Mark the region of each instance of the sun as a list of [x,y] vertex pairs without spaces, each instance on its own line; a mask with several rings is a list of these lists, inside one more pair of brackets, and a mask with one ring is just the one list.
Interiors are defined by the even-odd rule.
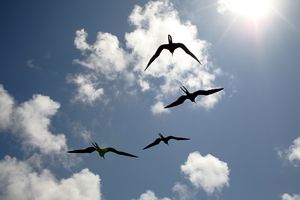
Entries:
[[274,0],[220,0],[224,10],[226,10],[230,11],[235,14],[246,18],[251,20],[258,21],[266,17],[271,13]]

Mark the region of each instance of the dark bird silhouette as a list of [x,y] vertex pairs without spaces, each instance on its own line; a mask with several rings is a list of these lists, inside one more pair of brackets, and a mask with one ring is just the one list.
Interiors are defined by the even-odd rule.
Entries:
[[100,148],[98,144],[96,143],[91,142],[92,146],[84,149],[80,149],[76,150],[68,151],[68,153],[91,153],[95,151],[97,151],[100,157],[105,158],[104,156],[107,152],[111,152],[121,155],[126,156],[133,157],[137,158],[137,156],[124,152],[116,150],[116,149],[110,147],[104,148]]
[[179,97],[176,101],[164,107],[164,108],[168,108],[176,106],[181,104],[187,99],[188,99],[195,103],[195,99],[198,95],[202,95],[206,96],[220,91],[224,89],[225,88],[220,88],[208,90],[199,90],[193,93],[191,93],[183,86],[179,88],[187,95],[183,95]]
[[184,44],[180,43],[174,43],[172,42],[172,38],[169,34],[168,37],[168,44],[163,44],[159,46],[155,53],[150,60],[147,65],[147,66],[144,71],[148,68],[153,61],[158,57],[163,49],[165,49],[169,50],[172,54],[172,56],[176,48],[182,48],[185,52],[191,56],[201,64],[201,63],[193,53],[189,51],[189,50]]
[[190,140],[189,138],[177,137],[173,136],[169,136],[165,137],[160,133],[159,134],[160,138],[158,138],[152,143],[143,148],[144,150],[156,145],[158,145],[162,140],[165,144],[169,144],[168,143],[170,139],[179,140]]

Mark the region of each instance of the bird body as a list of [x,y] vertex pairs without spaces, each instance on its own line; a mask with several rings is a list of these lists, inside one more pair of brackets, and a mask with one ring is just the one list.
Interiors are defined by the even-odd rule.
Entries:
[[191,101],[195,103],[195,100],[198,95],[202,95],[206,96],[220,91],[224,89],[225,88],[220,88],[208,90],[199,90],[195,92],[191,93],[183,86],[179,88],[185,93],[185,95],[180,96],[176,101],[164,107],[164,108],[168,108],[176,106],[182,104],[185,100],[189,99]]
[[148,68],[153,61],[159,56],[162,51],[162,50],[166,49],[170,51],[173,56],[173,52],[174,54],[175,49],[180,48],[184,50],[185,52],[191,56],[201,64],[201,63],[197,58],[184,44],[180,43],[174,43],[172,42],[172,38],[169,34],[168,36],[168,44],[163,44],[159,46],[155,53],[149,61],[147,65],[147,66],[144,71]]
[[98,144],[92,142],[92,146],[84,149],[80,149],[76,150],[68,151],[68,153],[91,153],[95,151],[97,151],[100,157],[105,158],[105,154],[109,152],[112,152],[120,155],[132,157],[136,157],[137,159],[137,156],[130,154],[125,152],[119,151],[111,147],[104,148],[100,148]]
[[155,140],[155,141],[143,148],[144,150],[156,145],[157,145],[162,141],[166,144],[168,145],[169,140],[173,139],[174,140],[190,140],[189,138],[177,137],[173,136],[169,136],[165,137],[160,133],[159,134],[160,137]]

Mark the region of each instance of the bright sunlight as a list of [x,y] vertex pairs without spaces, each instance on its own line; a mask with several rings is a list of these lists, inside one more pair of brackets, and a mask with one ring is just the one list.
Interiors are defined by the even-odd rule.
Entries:
[[221,0],[220,3],[222,4],[224,12],[226,10],[230,11],[235,14],[239,15],[252,20],[257,21],[264,18],[270,14],[273,6],[274,0]]

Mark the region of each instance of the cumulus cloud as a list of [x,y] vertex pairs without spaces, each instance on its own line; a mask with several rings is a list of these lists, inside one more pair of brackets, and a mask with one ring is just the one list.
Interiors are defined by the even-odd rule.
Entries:
[[85,103],[92,105],[98,100],[103,100],[104,93],[104,89],[102,88],[97,88],[94,82],[95,79],[96,81],[96,77],[91,75],[79,74],[76,75],[71,77],[68,77],[68,81],[73,83],[77,85],[78,86],[77,93],[74,98],[74,101],[77,101]]
[[72,175],[71,177],[58,180],[52,173],[51,171],[44,169],[40,171],[36,171],[26,162],[18,160],[9,156],[5,156],[5,158],[0,161],[0,199],[13,200],[19,199],[26,200],[36,199],[43,200],[55,200],[59,199],[70,200],[77,200],[86,199],[101,200],[100,185],[100,177],[94,174],[87,169],[84,169],[79,172]]
[[12,96],[0,85],[0,130],[4,128],[8,129],[23,139],[22,142],[25,147],[32,148],[37,148],[43,153],[47,154],[53,152],[58,152],[66,150],[66,139],[64,134],[54,134],[49,130],[50,122],[51,117],[56,114],[60,106],[58,102],[53,101],[50,97],[37,94],[32,97],[33,98],[18,105],[16,105]]
[[10,126],[12,115],[13,110],[14,106],[14,101],[13,99],[4,88],[3,85],[0,84],[0,131],[4,129],[6,129]]
[[139,198],[135,200],[171,200],[171,199],[166,197],[162,198],[158,198],[155,194],[155,193],[150,190],[147,190],[145,193],[141,194]]
[[[168,0],[166,1],[150,1],[144,6],[135,6],[132,12],[129,16],[129,22],[134,30],[125,34],[125,47],[120,44],[117,37],[109,33],[99,32],[96,40],[94,44],[90,44],[86,43],[87,33],[84,29],[76,31],[75,44],[76,48],[81,51],[82,59],[76,59],[75,63],[82,65],[86,69],[90,70],[88,73],[96,74],[97,78],[107,82],[120,79],[124,81],[122,85],[139,86],[142,92],[150,90],[154,92],[156,101],[150,110],[155,114],[164,112],[164,109],[153,109],[158,108],[159,102],[164,102],[171,97],[174,98],[178,97],[179,86],[184,85],[190,90],[205,89],[215,87],[214,83],[217,76],[221,74],[221,70],[208,61],[208,57],[207,50],[210,44],[203,40],[197,39],[198,28],[189,21],[184,21],[180,19],[178,12]],[[146,72],[144,72],[145,66],[160,44],[167,43],[167,34],[172,35],[174,42],[182,42],[200,59],[203,65],[201,65],[179,48],[175,51],[173,56],[167,51],[163,51],[159,57],[154,61]],[[208,109],[213,107],[220,100],[221,94],[202,98],[198,105]],[[149,85],[153,80],[158,80],[153,84]]]
[[281,197],[282,200],[300,200],[300,195],[296,194],[291,195],[286,193],[284,193]]
[[126,69],[127,63],[127,57],[126,53],[120,46],[119,41],[117,37],[109,33],[105,33],[101,32],[98,33],[97,38],[94,44],[87,44],[86,40],[88,33],[83,29],[76,31],[76,35],[74,43],[77,49],[81,50],[84,57],[83,59],[76,59],[75,62],[104,76],[108,79],[115,79],[119,73],[122,73]]
[[287,152],[287,156],[288,160],[292,162],[293,161],[300,161],[300,137],[296,138],[293,142],[293,143],[289,148]]
[[300,137],[299,137],[294,140],[292,145],[290,145],[288,149],[283,151],[278,151],[278,153],[280,157],[285,159],[292,163],[296,166],[298,166],[300,159]]
[[229,169],[227,163],[222,161],[210,154],[203,156],[198,152],[190,153],[188,157],[186,162],[181,167],[181,171],[186,175],[193,185],[197,188],[201,188],[209,194],[211,194],[216,191],[221,191],[222,188],[229,185]]

